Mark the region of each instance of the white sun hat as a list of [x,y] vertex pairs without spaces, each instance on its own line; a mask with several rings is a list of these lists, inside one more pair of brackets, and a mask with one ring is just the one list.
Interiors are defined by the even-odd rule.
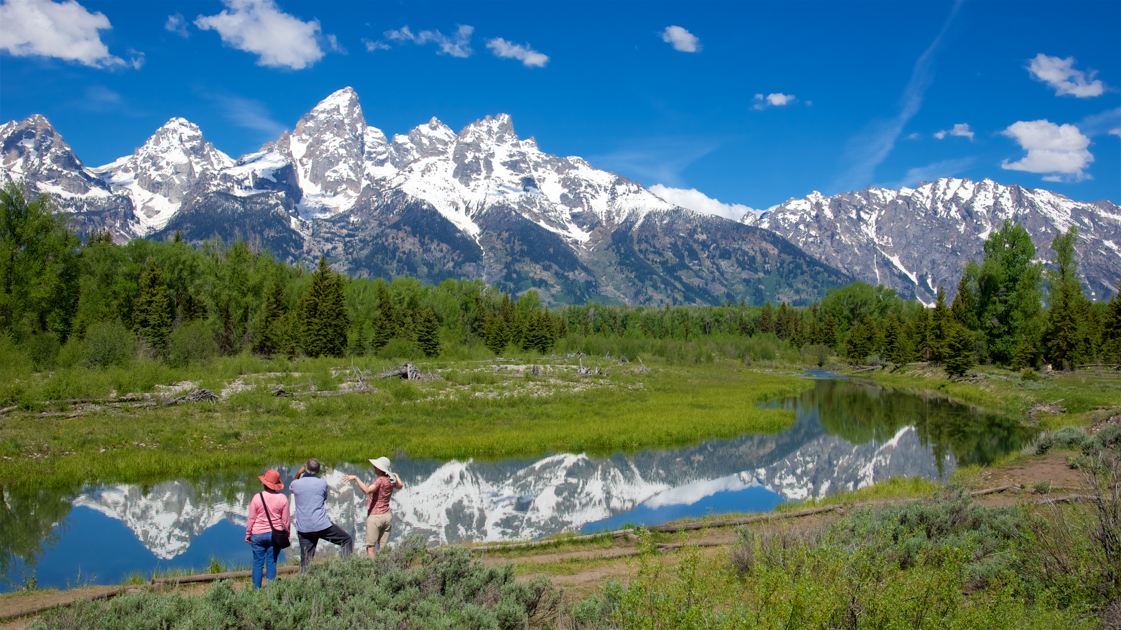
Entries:
[[391,464],[390,460],[386,457],[383,456],[376,459],[369,459],[370,463],[376,468],[386,473],[391,473]]

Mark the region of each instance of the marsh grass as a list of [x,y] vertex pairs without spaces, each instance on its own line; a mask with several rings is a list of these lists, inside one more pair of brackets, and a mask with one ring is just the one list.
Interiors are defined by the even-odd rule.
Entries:
[[[311,396],[311,390],[334,389],[352,378],[350,361],[308,360],[286,365],[242,355],[214,361],[208,370],[167,372],[156,366],[146,375],[106,370],[61,371],[33,378],[29,386],[41,392],[52,387],[54,396],[98,397],[112,392],[159,392],[158,386],[187,381],[218,391],[229,390],[221,402],[138,409],[89,407],[86,415],[73,418],[17,415],[0,418],[0,457],[0,483],[70,485],[76,480],[142,482],[260,466],[268,462],[297,461],[313,456],[330,463],[362,461],[371,450],[434,459],[537,457],[553,452],[581,452],[598,455],[691,444],[708,439],[781,431],[793,423],[792,411],[759,408],[758,401],[795,394],[813,383],[790,376],[755,372],[731,362],[678,368],[656,363],[651,374],[626,374],[612,361],[584,359],[584,365],[608,367],[609,375],[581,379],[570,369],[550,365],[549,379],[526,379],[520,371],[505,369],[495,373],[491,364],[443,362],[444,366],[421,364],[422,372],[443,370],[452,377],[417,383],[394,379],[369,381],[376,391],[328,397]],[[389,368],[394,362],[368,357],[353,363],[370,374]],[[296,398],[278,397],[271,391],[277,387],[306,394]]]
[[802,501],[783,503],[776,507],[776,512],[790,512],[832,505],[839,505],[898,499],[929,497],[944,490],[943,484],[920,477],[891,477],[893,478],[854,490],[841,491],[823,498],[812,498]]

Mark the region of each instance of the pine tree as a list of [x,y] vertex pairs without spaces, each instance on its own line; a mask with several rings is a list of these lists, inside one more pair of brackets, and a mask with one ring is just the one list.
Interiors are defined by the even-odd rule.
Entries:
[[349,327],[349,317],[345,302],[345,290],[342,276],[332,272],[324,256],[320,260],[317,270],[313,273],[311,285],[300,302],[299,308],[300,336],[303,347],[308,356],[316,357],[323,356],[341,357],[345,354],[347,343],[347,331]]
[[953,319],[970,330],[974,330],[978,327],[976,309],[976,300],[972,289],[969,283],[967,274],[963,273],[958,285],[957,292],[950,308]]
[[951,318],[951,314],[945,303],[945,295],[944,288],[940,285],[937,292],[936,303],[931,313],[931,321],[929,335],[930,360],[939,361],[944,360],[948,354],[948,336]]
[[876,335],[875,326],[870,317],[865,317],[851,330],[845,344],[846,348],[846,356],[851,364],[862,364],[873,351],[876,345],[875,340]]
[[891,363],[900,364],[907,362],[907,355],[903,330],[903,326],[897,313],[892,312],[889,316],[884,325],[884,358]]
[[974,341],[973,334],[963,325],[952,320],[948,327],[947,354],[944,360],[944,368],[950,377],[961,377],[974,367]]
[[371,350],[377,351],[384,347],[398,333],[398,316],[388,289],[384,283],[379,282],[377,286],[377,302],[378,314],[373,321],[373,336],[371,342]]
[[264,301],[259,316],[258,331],[255,347],[255,351],[268,355],[278,353],[285,344],[284,339],[287,332],[284,328],[285,316],[289,309],[285,297],[284,274],[282,269],[278,269],[273,281],[264,295]]
[[1076,227],[1071,226],[1066,233],[1056,236],[1051,247],[1056,253],[1052,261],[1053,268],[1048,274],[1050,282],[1050,309],[1048,325],[1044,339],[1046,349],[1045,358],[1056,367],[1073,369],[1085,353],[1087,342],[1086,312],[1088,305],[1078,278],[1075,256],[1075,245],[1078,233]]
[[[1113,295],[1108,305],[1103,319],[1102,328],[1102,351],[1105,361],[1110,362],[1121,363],[1121,290]],[[1121,289],[1121,278],[1117,285]]]
[[827,346],[831,349],[834,349],[837,343],[836,336],[836,322],[835,317],[830,313],[826,318],[825,323],[821,330],[821,344]]
[[140,280],[140,294],[136,301],[133,312],[134,327],[138,335],[146,340],[151,347],[161,352],[166,349],[172,326],[171,303],[163,278],[163,271],[155,264],[154,260],[150,260]]
[[762,333],[771,333],[775,332],[775,324],[773,310],[770,302],[768,300],[761,311],[759,328]]
[[416,331],[417,343],[426,356],[431,358],[437,356],[440,351],[440,337],[439,323],[434,311],[430,308],[422,308],[417,314],[416,323]]

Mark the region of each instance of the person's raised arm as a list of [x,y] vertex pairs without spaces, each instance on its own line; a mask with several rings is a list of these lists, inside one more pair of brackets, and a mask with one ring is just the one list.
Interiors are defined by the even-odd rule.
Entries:
[[345,479],[350,481],[354,481],[360,488],[365,494],[372,494],[375,490],[375,484],[365,485],[358,477],[353,475],[348,475]]

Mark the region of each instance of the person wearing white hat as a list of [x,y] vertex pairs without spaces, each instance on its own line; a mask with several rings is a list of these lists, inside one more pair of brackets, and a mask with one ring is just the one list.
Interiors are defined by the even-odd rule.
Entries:
[[403,485],[399,477],[391,472],[391,463],[387,457],[382,456],[376,459],[369,459],[375,470],[376,480],[368,486],[352,474],[345,476],[344,481],[355,481],[367,496],[366,545],[368,558],[373,558],[377,550],[387,544],[391,527],[392,518],[390,510],[390,499],[394,490],[401,489]]

